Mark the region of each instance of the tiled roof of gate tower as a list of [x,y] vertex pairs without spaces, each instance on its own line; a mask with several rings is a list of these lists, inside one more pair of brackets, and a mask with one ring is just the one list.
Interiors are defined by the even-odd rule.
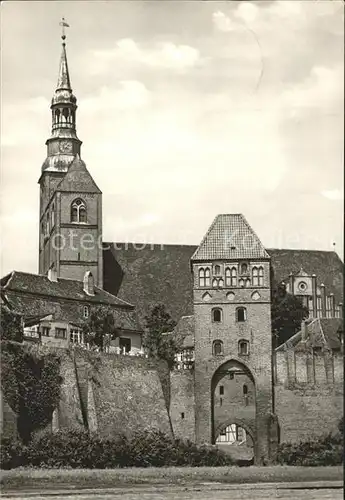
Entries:
[[269,255],[266,251],[257,235],[250,226],[242,214],[221,214],[216,217],[199,246],[190,260],[194,261],[224,259],[236,259],[249,258],[254,259],[259,258],[270,259]]

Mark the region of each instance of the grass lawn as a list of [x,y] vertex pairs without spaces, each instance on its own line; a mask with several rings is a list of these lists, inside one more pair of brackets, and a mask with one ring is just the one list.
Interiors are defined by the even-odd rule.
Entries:
[[21,468],[1,472],[1,483],[2,489],[29,488],[43,489],[41,488],[76,487],[83,488],[128,486],[138,484],[162,484],[172,483],[176,484],[208,482],[218,482],[232,484],[249,483],[291,482],[336,481],[343,480],[343,467],[303,467],[281,466],[258,467],[252,466],[250,467],[183,467],[110,469],[43,469]]

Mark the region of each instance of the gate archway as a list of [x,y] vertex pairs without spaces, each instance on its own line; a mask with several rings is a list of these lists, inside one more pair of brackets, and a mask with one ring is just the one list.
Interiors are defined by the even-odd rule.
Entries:
[[255,454],[256,439],[255,432],[256,409],[255,392],[255,380],[247,366],[236,360],[231,360],[226,362],[217,369],[213,375],[211,384],[212,426],[212,442],[229,453],[235,458],[249,460],[253,458]]

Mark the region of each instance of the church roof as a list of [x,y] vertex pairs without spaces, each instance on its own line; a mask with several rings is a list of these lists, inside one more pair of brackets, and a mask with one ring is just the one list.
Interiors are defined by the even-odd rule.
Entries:
[[269,259],[270,257],[263,246],[259,239],[242,214],[222,214],[217,216],[210,227],[201,243],[192,257],[192,261],[200,261],[222,259],[245,259],[249,258],[254,259]]
[[[104,243],[103,257],[104,273],[104,288],[114,295],[135,304],[140,321],[143,322],[149,308],[159,303],[164,303],[174,320],[178,321],[181,316],[193,314],[192,290],[193,286],[190,262],[193,255],[197,249],[197,245],[178,245],[126,243]],[[334,293],[336,305],[342,300],[343,292],[343,264],[337,254],[333,252],[308,250],[292,250],[266,249],[270,256],[274,275],[278,281],[287,280],[290,272],[299,271],[301,267],[311,274],[316,273],[319,285],[322,281],[326,286],[326,294]]]
[[87,192],[96,193],[101,193],[101,192],[87,169],[85,164],[83,160],[81,160],[80,156],[76,155],[69,168],[67,172],[56,188],[57,191],[78,192],[83,193]]

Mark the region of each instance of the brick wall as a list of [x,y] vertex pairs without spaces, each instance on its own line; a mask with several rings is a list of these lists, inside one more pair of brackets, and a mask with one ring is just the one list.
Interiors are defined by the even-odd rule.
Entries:
[[170,405],[170,416],[174,434],[176,438],[188,439],[195,442],[195,412],[194,389],[194,373],[188,370],[173,370],[170,375],[171,392]]
[[296,442],[310,438],[315,438],[337,429],[338,422],[343,414],[343,359],[340,352],[320,351],[305,350],[301,349],[297,350],[290,349],[284,352],[278,351],[275,356],[275,411],[279,422],[281,437],[281,442]]

